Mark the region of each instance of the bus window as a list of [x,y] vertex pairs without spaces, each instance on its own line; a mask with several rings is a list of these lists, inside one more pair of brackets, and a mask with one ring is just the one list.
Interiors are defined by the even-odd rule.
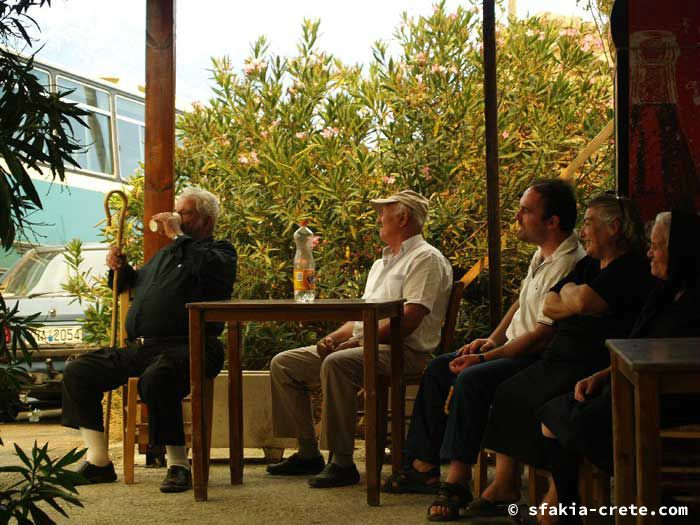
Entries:
[[71,121],[71,129],[66,129],[84,149],[73,154],[73,158],[77,161],[81,169],[108,175],[114,175],[112,148],[112,138],[110,122],[110,113],[109,92],[82,84],[58,75],[57,82],[59,91],[75,90],[64,98],[77,103],[89,113],[83,119],[87,127],[81,125],[76,121]]
[[120,177],[125,180],[131,177],[144,161],[145,155],[144,151],[145,145],[145,105],[140,103],[117,95],[116,99],[117,121],[117,133]]
[[31,72],[33,76],[35,76],[41,85],[48,91],[50,91],[50,76],[48,72],[34,68],[32,68]]

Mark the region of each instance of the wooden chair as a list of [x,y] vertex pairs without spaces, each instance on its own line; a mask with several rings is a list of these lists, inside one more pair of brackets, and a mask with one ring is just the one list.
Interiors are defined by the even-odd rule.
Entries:
[[[131,377],[122,389],[123,452],[123,473],[125,484],[134,484],[134,448],[137,444],[140,453],[145,453],[149,442],[147,407],[138,397],[138,377]],[[214,379],[210,379],[205,382],[203,386],[205,405],[205,426],[208,430],[205,439],[208,445],[205,449],[206,453],[205,464],[205,480],[208,481],[209,469],[209,456],[211,443],[212,429]],[[126,314],[130,300],[129,289],[119,295],[119,344],[124,347],[126,339]],[[192,434],[191,410],[188,409],[191,402],[190,395],[183,400],[183,415],[185,435],[185,446],[191,448]]]

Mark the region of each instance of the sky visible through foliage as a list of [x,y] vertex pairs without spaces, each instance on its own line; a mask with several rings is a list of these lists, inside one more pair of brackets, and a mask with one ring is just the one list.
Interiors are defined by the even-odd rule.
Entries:
[[[376,39],[392,44],[392,33],[400,20],[401,13],[405,11],[411,16],[429,15],[433,10],[434,0],[358,0],[354,2],[303,0],[292,2],[277,0],[262,0],[247,2],[179,0],[177,4],[177,86],[179,104],[195,101],[205,101],[210,97],[212,57],[229,56],[233,65],[241,68],[253,42],[261,35],[265,35],[273,53],[294,56],[299,36],[299,28],[304,18],[321,19],[320,47],[347,63],[368,63],[371,59],[371,48]],[[144,68],[145,0],[54,0],[51,7],[35,10],[34,15],[42,31],[40,40],[44,45],[38,56],[54,64],[90,77],[119,77],[128,89],[144,83]],[[517,0],[516,5],[519,17],[546,12],[590,18],[584,9],[585,0]],[[452,11],[461,3],[455,0],[448,0],[445,7]]]

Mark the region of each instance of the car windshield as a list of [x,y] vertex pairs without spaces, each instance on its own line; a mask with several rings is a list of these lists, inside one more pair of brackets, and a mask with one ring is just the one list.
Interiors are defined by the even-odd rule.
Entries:
[[[63,293],[62,286],[68,279],[68,266],[61,251],[48,251],[46,252],[36,252],[29,256],[23,258],[17,263],[17,267],[9,271],[4,284],[3,295],[9,296],[24,297],[32,295],[42,295],[58,293]],[[105,270],[105,252],[101,250],[84,250],[82,254],[83,262],[80,266],[80,272],[88,272],[94,276],[98,276]]]

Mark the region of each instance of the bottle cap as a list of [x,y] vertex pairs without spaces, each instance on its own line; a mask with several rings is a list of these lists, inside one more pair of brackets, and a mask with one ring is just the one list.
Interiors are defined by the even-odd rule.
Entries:
[[299,221],[299,225],[303,227],[306,227],[308,223],[309,222],[305,219],[303,219]]

